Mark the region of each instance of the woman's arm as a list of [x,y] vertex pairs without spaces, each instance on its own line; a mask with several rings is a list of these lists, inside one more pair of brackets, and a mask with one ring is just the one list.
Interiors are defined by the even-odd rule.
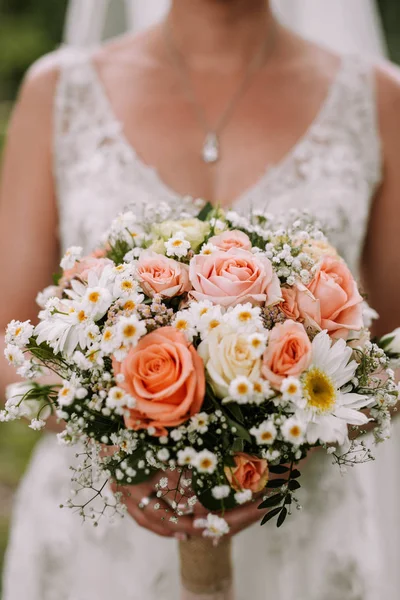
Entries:
[[389,64],[377,71],[379,122],[382,142],[383,160],[383,182],[375,198],[371,212],[362,265],[363,279],[369,303],[379,314],[381,318],[375,323],[374,334],[383,335],[400,326],[400,70]]
[[0,399],[4,397],[4,387],[18,379],[14,369],[8,366],[3,355],[4,344],[3,335],[7,323],[14,318],[21,320],[30,319],[34,321],[38,311],[35,300],[38,291],[51,283],[51,274],[56,271],[59,253],[57,235],[57,217],[52,170],[52,126],[53,100],[57,77],[56,59],[54,55],[44,58],[30,70],[22,87],[11,121],[4,156],[4,162],[0,185],[0,274],[2,283],[0,301]]

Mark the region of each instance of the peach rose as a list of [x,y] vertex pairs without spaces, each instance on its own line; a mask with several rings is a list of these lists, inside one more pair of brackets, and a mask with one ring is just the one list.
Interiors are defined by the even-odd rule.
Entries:
[[225,307],[234,306],[241,303],[249,302],[254,305],[273,305],[281,300],[281,292],[279,280],[268,257],[254,255],[248,251],[232,247],[229,251],[217,251],[209,255],[197,255],[190,261],[190,280],[194,289],[190,295],[197,301],[207,300]]
[[143,290],[148,296],[154,296],[154,294],[159,294],[166,298],[171,298],[185,293],[191,290],[191,285],[189,279],[189,273],[188,266],[174,260],[153,252],[144,252],[140,257],[136,269],[137,276]]
[[288,376],[298,377],[308,368],[311,362],[312,345],[302,324],[295,322],[291,320],[287,320],[282,324],[275,325],[270,334],[267,348],[263,357],[262,375],[266,379],[276,388],[279,389],[283,380]]
[[269,474],[268,464],[265,459],[261,459],[244,453],[238,453],[234,455],[235,467],[224,467],[225,475],[231,486],[236,491],[251,490],[254,494],[259,492],[267,485]]
[[158,436],[167,434],[166,428],[179,426],[201,410],[205,394],[205,379],[203,362],[192,345],[187,342],[183,334],[172,327],[165,327],[152,332],[141,339],[137,346],[131,349],[121,364],[113,359],[113,368],[115,376],[122,372],[126,379],[119,386],[136,399],[136,406],[125,419],[126,428],[135,430],[153,428]]
[[105,252],[101,250],[96,250],[90,255],[76,262],[72,268],[65,271],[60,281],[60,285],[63,286],[67,285],[73,278],[79,278],[83,283],[87,283],[89,271],[94,271],[99,277],[107,265],[115,265],[110,259],[105,258]]
[[281,311],[290,319],[303,322],[307,326],[315,326],[319,328],[321,321],[320,308],[320,304],[309,290],[302,283],[298,283],[291,288],[282,288],[282,293],[283,301],[280,305]]
[[348,267],[342,260],[326,256],[318,267],[315,275],[308,288],[320,304],[321,320],[320,324],[322,329],[326,329],[332,337],[347,338],[351,330],[358,331],[363,327],[362,305],[363,301],[355,281]]
[[243,232],[239,230],[233,230],[231,231],[226,231],[216,236],[211,237],[207,242],[210,243],[222,250],[226,251],[232,248],[240,248],[246,250],[251,250],[252,246],[251,242],[248,236]]

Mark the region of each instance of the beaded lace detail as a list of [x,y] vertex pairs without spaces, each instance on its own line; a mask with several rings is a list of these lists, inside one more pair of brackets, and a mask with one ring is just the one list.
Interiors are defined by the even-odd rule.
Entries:
[[[309,208],[333,229],[332,238],[353,269],[357,264],[365,231],[370,201],[381,174],[379,139],[376,123],[374,90],[370,66],[357,57],[350,56],[344,58],[338,74],[319,113],[302,138],[277,165],[270,166],[256,183],[237,198],[233,207],[244,211],[250,207],[266,208],[272,212],[292,207]],[[145,164],[125,137],[122,125],[117,120],[92,61],[90,52],[62,50],[62,67],[57,95],[55,115],[55,168],[59,199],[61,238],[63,246],[79,243],[89,250],[97,243],[100,233],[107,228],[110,218],[133,202],[155,209],[164,200],[179,215],[183,213],[196,214],[200,207],[189,198],[185,198],[175,192],[162,181],[156,170]]]
[[[5,600],[107,600],[116,596],[121,600],[176,600],[179,596],[177,551],[173,541],[152,535],[128,518],[111,525],[104,521],[96,531],[89,525],[82,526],[77,516],[57,507],[69,494],[69,467],[74,453],[58,446],[53,438],[47,438],[39,447],[19,495],[5,578]],[[315,456],[304,471],[301,501],[305,508],[293,516],[288,525],[279,530],[255,525],[234,539],[235,574],[238,600],[265,600],[266,596],[280,600],[364,600],[398,597],[386,594],[385,579],[379,572],[379,529],[376,525],[377,511],[372,505],[370,490],[376,487],[373,472],[360,467],[344,479],[323,452]],[[346,57],[321,111],[303,137],[279,164],[269,168],[259,180],[236,200],[234,208],[245,211],[251,206],[272,212],[297,207],[308,208],[332,228],[332,239],[353,269],[357,267],[365,235],[370,203],[381,176],[379,137],[376,124],[374,90],[370,67],[357,57]],[[90,58],[90,52],[61,51],[62,65],[55,106],[54,156],[60,218],[61,246],[83,245],[87,251],[93,249],[112,218],[133,202],[157,211],[161,201],[168,203],[177,216],[185,212],[194,215],[200,210],[196,203],[177,194],[162,182],[156,171],[143,163],[126,138],[114,114]]]

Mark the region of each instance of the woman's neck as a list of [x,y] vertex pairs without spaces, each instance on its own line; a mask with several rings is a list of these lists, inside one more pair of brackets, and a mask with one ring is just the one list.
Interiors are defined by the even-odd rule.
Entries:
[[271,25],[273,21],[273,17],[268,0],[173,0],[171,8],[167,18],[167,23],[174,41],[179,50],[185,57],[185,61],[194,69],[219,69],[235,71],[242,68],[251,58],[266,36],[271,34]]

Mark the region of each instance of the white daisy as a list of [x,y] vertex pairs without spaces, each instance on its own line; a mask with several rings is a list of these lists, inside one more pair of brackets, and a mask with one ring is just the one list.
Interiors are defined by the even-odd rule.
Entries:
[[172,324],[178,331],[181,331],[189,342],[192,342],[197,332],[194,322],[193,315],[187,310],[183,310],[176,313],[174,320]]
[[213,514],[209,513],[206,519],[196,519],[193,524],[195,528],[204,529],[203,534],[204,537],[220,538],[221,537],[228,534],[230,530],[228,523],[224,519]]
[[209,255],[219,250],[219,248],[211,243],[206,243],[201,247],[200,254],[205,255]]
[[266,420],[257,427],[250,428],[250,434],[254,436],[258,445],[271,445],[275,440],[277,436],[277,430],[272,420]]
[[58,402],[61,407],[68,406],[72,404],[75,398],[75,394],[76,390],[74,386],[68,381],[63,381],[63,387],[59,390],[58,397]]
[[181,466],[193,465],[196,460],[197,455],[196,451],[192,448],[191,447],[187,447],[187,448],[178,451],[177,456],[178,460],[178,464]]
[[212,474],[215,470],[217,466],[217,459],[216,455],[208,450],[203,450],[197,454],[194,463],[194,465],[198,472]]
[[202,339],[205,339],[209,333],[218,327],[223,324],[223,315],[221,307],[218,305],[216,305],[211,307],[203,306],[203,312],[200,312],[199,318],[197,322],[197,328],[199,332]]
[[122,388],[116,387],[111,388],[108,394],[106,401],[106,407],[113,409],[134,408],[135,404],[135,399],[124,391]]
[[60,265],[63,270],[67,270],[72,268],[77,260],[78,260],[82,257],[83,248],[78,246],[72,246],[67,249],[60,263]]
[[83,305],[94,321],[101,319],[107,312],[113,300],[111,292],[106,288],[97,286],[95,287],[90,287],[87,289],[83,299]]
[[209,417],[208,413],[203,412],[195,415],[191,417],[190,422],[190,429],[197,432],[202,434],[206,433],[208,429]]
[[28,321],[24,322],[13,320],[8,324],[6,331],[5,340],[7,344],[12,344],[22,348],[27,344],[34,331],[34,326]]
[[59,288],[56,286],[52,285],[47,287],[36,295],[36,302],[38,306],[42,309],[44,309],[47,303],[50,298],[56,297],[59,292]]
[[259,358],[263,355],[266,348],[268,337],[265,333],[258,333],[258,332],[250,335],[248,339],[249,347],[252,354],[254,358]]
[[293,416],[285,420],[281,427],[281,433],[284,440],[296,446],[303,444],[305,440],[307,426],[302,420],[295,416]]
[[103,352],[107,354],[111,354],[115,350],[121,345],[122,341],[121,337],[117,333],[115,327],[107,326],[109,327],[104,328],[101,339],[100,346]]
[[282,399],[285,401],[289,401],[295,404],[299,408],[305,408],[307,403],[303,396],[303,392],[301,383],[299,379],[294,377],[288,377],[283,380],[280,390],[282,394]]
[[232,381],[229,386],[229,397],[235,401],[239,404],[248,404],[251,400],[253,393],[254,389],[253,384],[247,377],[243,376],[239,376]]
[[134,312],[137,308],[144,300],[144,295],[142,294],[135,293],[122,298],[121,298],[120,302],[123,310],[128,313]]
[[332,342],[327,332],[323,331],[316,336],[312,343],[312,365],[302,377],[303,395],[306,401],[304,412],[305,420],[310,421],[307,431],[307,440],[311,445],[319,441],[326,443],[338,443],[342,445],[347,440],[348,424],[357,425],[365,425],[368,421],[368,417],[358,410],[368,406],[371,402],[371,398],[353,393],[345,393],[340,389],[353,379],[357,368],[357,363],[352,358],[352,350],[343,339]]
[[19,347],[13,344],[8,344],[4,350],[4,355],[8,362],[11,366],[18,367],[23,365],[25,361],[24,353]]
[[184,232],[180,231],[164,243],[166,250],[166,254],[170,257],[174,256],[179,257],[185,257],[190,249],[191,245],[189,241],[187,241]]
[[253,382],[253,388],[251,402],[258,405],[275,396],[275,392],[273,391],[269,382],[265,380],[260,379],[260,380]]
[[139,320],[135,315],[127,317],[121,317],[118,322],[116,326],[117,335],[121,340],[123,345],[129,346],[135,346],[138,342],[141,337],[147,333],[146,326],[144,322]]
[[235,332],[249,334],[264,331],[264,327],[261,318],[261,308],[252,306],[249,302],[245,304],[240,304],[229,310],[224,315],[223,319]]

